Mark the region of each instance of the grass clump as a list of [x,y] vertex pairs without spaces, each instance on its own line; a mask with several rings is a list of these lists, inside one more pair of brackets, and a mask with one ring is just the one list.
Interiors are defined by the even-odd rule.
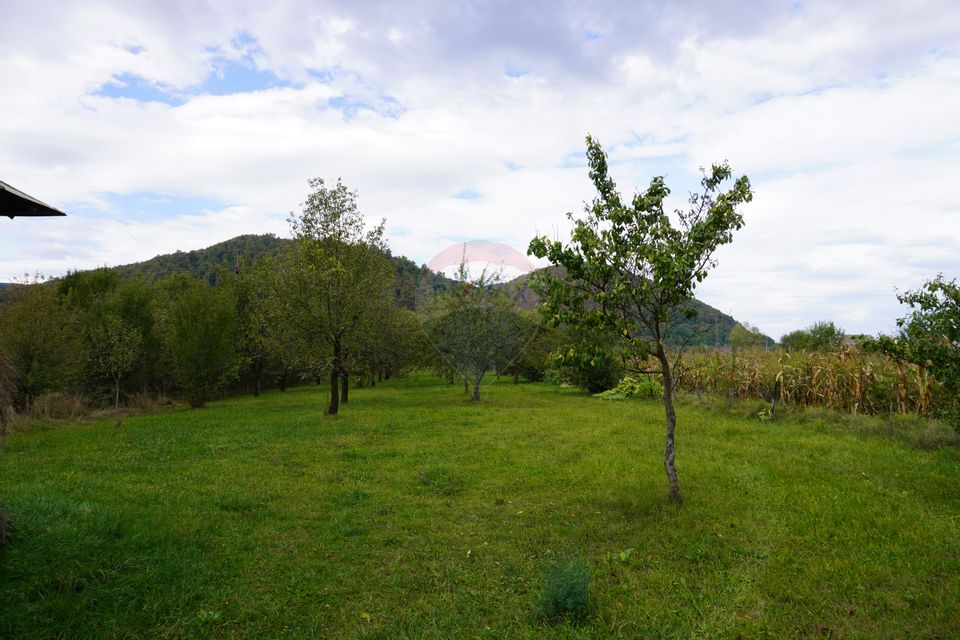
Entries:
[[582,623],[588,616],[591,604],[589,588],[591,576],[589,566],[580,557],[560,557],[547,566],[544,577],[544,584],[536,604],[536,610],[539,617],[546,622],[557,622],[565,620],[575,623]]
[[445,497],[453,497],[459,495],[464,489],[465,481],[462,475],[442,467],[421,471],[418,475],[419,482],[435,494]]

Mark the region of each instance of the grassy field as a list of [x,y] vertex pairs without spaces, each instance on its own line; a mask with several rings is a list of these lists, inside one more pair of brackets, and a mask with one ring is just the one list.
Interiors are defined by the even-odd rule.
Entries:
[[[686,502],[680,509],[668,504],[661,460],[663,408],[655,401],[609,402],[547,385],[490,384],[481,404],[466,403],[461,390],[423,378],[352,391],[350,403],[336,419],[323,416],[323,392],[313,387],[220,401],[201,411],[173,411],[127,419],[119,430],[110,422],[61,427],[8,437],[0,464],[0,500],[16,523],[0,556],[0,638],[61,637],[589,638],[735,637],[950,638],[960,633],[960,451],[920,451],[888,438],[855,435],[810,424],[765,422],[689,406],[679,408],[679,469]],[[584,624],[547,625],[533,610],[548,563],[563,556],[581,558],[591,566],[593,611]]]

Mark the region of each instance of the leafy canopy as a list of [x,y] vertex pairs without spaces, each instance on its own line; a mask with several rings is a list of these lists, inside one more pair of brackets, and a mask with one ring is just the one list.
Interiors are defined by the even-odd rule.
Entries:
[[736,207],[752,199],[749,181],[745,176],[737,179],[729,191],[720,191],[720,185],[733,176],[727,163],[714,166],[701,180],[702,192],[691,194],[689,211],[675,211],[676,225],[663,207],[670,192],[661,176],[653,178],[648,188],[627,201],[622,198],[608,172],[607,157],[597,140],[587,136],[587,154],[591,179],[598,194],[585,210],[586,216],[580,219],[568,214],[574,225],[571,242],[567,244],[541,236],[530,241],[529,252],[565,268],[566,278],[541,277],[539,286],[545,295],[543,309],[552,322],[611,328],[624,337],[635,350],[646,350],[662,341],[662,324],[668,321],[670,312],[691,297],[695,287],[716,263],[712,256],[717,247],[730,242],[734,231],[743,227],[743,219]]
[[906,292],[897,296],[899,301],[910,306],[912,310],[908,315],[898,320],[899,334],[895,337],[882,336],[870,345],[899,360],[913,363],[929,371],[942,384],[945,395],[944,412],[955,428],[960,428],[960,287],[955,279],[947,281],[941,273],[936,278],[925,283],[921,289]]

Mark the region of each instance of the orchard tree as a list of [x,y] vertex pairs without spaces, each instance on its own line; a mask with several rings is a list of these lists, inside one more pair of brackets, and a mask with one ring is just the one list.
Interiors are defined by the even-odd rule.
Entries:
[[715,264],[714,250],[732,240],[733,232],[744,225],[739,207],[753,198],[748,178],[738,177],[726,192],[720,189],[734,175],[727,164],[714,165],[701,179],[701,192],[690,194],[688,211],[676,211],[674,221],[664,209],[664,201],[670,193],[662,177],[654,177],[647,189],[627,201],[622,198],[608,172],[607,157],[598,142],[587,135],[587,155],[590,177],[598,194],[586,208],[583,219],[568,213],[574,227],[569,245],[542,235],[531,240],[528,252],[565,269],[562,279],[545,269],[536,281],[545,317],[554,324],[565,323],[600,330],[612,330],[621,337],[633,358],[647,362],[650,355],[654,361],[653,367],[636,367],[640,373],[658,373],[663,377],[663,399],[666,422],[664,461],[671,501],[682,501],[675,461],[676,416],[673,404],[675,362],[671,362],[664,339],[668,321],[681,305],[691,299],[695,287]]
[[86,357],[85,353],[81,318],[79,310],[65,303],[52,285],[45,284],[42,276],[38,276],[13,289],[5,295],[3,312],[0,316],[0,342],[12,363],[15,374],[14,382],[18,395],[18,403],[27,408],[38,395],[53,389],[68,389],[78,384]]
[[252,381],[253,396],[260,397],[263,376],[271,360],[270,343],[268,336],[268,316],[267,307],[269,303],[268,288],[270,277],[265,268],[271,262],[237,270],[235,275],[224,278],[233,292],[240,335],[239,349],[243,363]]
[[480,401],[480,384],[488,371],[504,372],[523,350],[535,330],[535,325],[521,314],[503,289],[495,286],[496,278],[485,271],[474,281],[469,280],[465,262],[460,264],[457,286],[452,291],[437,297],[425,306],[423,327],[430,341],[445,359],[473,389],[473,401]]
[[960,430],[960,287],[955,279],[947,281],[942,274],[927,282],[918,290],[908,291],[897,296],[900,303],[909,305],[912,310],[908,315],[897,320],[899,332],[895,337],[882,336],[867,345],[884,352],[899,361],[910,362],[930,372],[941,384],[945,395],[942,412],[955,429]]
[[237,349],[239,330],[234,301],[230,291],[222,287],[211,287],[204,282],[188,277],[171,276],[163,285],[170,290],[167,301],[160,310],[166,348],[175,382],[185,393],[191,406],[195,408],[204,407],[211,394],[236,375],[241,362]]
[[126,323],[118,315],[108,314],[97,319],[91,330],[91,357],[94,368],[97,372],[110,376],[114,382],[115,392],[115,410],[119,413],[120,382],[122,378],[133,369],[138,359],[142,342],[142,335],[138,329]]
[[300,216],[290,218],[291,230],[296,240],[279,290],[281,317],[294,327],[307,359],[303,364],[317,376],[321,370],[329,371],[331,388],[328,414],[337,415],[340,402],[340,384],[349,374],[352,357],[351,347],[362,343],[361,334],[373,324],[368,320],[389,296],[394,273],[387,259],[387,249],[384,239],[384,221],[368,229],[357,205],[357,193],[348,189],[339,179],[329,188],[321,178],[308,181],[312,190],[302,205]]

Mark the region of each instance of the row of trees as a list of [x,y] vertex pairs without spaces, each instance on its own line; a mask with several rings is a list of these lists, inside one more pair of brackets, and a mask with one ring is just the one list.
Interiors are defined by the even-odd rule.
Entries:
[[[392,258],[384,238],[384,222],[368,226],[358,209],[357,194],[339,181],[331,185],[315,178],[298,215],[290,217],[293,241],[257,262],[199,277],[177,272],[155,282],[107,268],[69,274],[51,283],[36,278],[6,296],[0,311],[0,346],[7,355],[0,363],[0,383],[7,379],[0,405],[8,407],[12,398],[22,409],[50,391],[77,391],[107,397],[118,410],[123,396],[137,392],[180,393],[193,407],[201,407],[223,387],[242,381],[258,395],[265,380],[276,380],[282,389],[293,380],[329,381],[328,413],[335,414],[348,399],[351,381],[367,386],[413,367],[428,367],[449,378],[460,377],[479,401],[481,382],[488,371],[542,379],[549,357],[560,340],[557,331],[539,328],[536,312],[522,312],[493,277],[471,280],[464,264],[456,282],[419,269],[409,260]],[[417,283],[431,295],[417,295]],[[524,350],[533,341],[537,348]]]
[[[822,352],[836,350],[843,346],[847,338],[843,330],[835,325],[832,321],[818,321],[806,328],[793,331],[783,336],[779,344],[782,349],[793,352],[800,351],[813,351]],[[755,348],[764,348],[773,346],[772,341],[763,334],[760,329],[747,323],[739,323],[729,333],[728,342],[733,351]]]
[[366,385],[412,366],[434,365],[438,359],[424,338],[414,313],[397,303],[410,274],[397,272],[383,238],[383,223],[368,230],[356,206],[356,195],[339,182],[330,188],[316,179],[299,216],[290,219],[296,240],[280,255],[203,280],[178,272],[155,282],[136,276],[122,279],[116,270],[106,269],[72,273],[51,283],[36,277],[6,295],[0,315],[0,363],[1,405],[5,410],[12,400],[25,409],[40,395],[52,391],[79,391],[105,396],[108,387],[112,403],[118,408],[123,394],[149,391],[180,392],[193,407],[201,407],[222,387],[242,379],[258,395],[265,378],[275,378],[282,388],[292,379],[318,380],[327,375],[332,385],[328,412],[336,414],[341,402],[347,401],[351,376]]

